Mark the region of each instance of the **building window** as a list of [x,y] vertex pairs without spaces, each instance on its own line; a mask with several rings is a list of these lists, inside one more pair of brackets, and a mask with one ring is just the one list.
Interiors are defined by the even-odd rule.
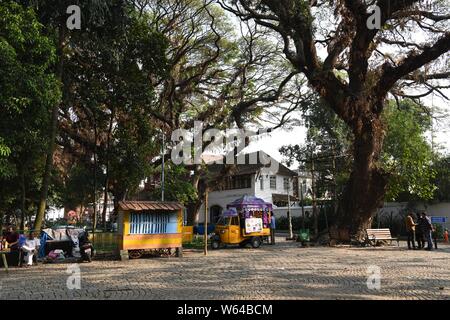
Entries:
[[177,220],[177,212],[144,212],[140,213],[131,213],[130,218],[130,234],[164,234],[177,233],[177,229],[178,225]]
[[222,190],[243,189],[247,188],[251,188],[251,175],[238,175],[240,176],[236,176],[228,177],[222,187]]
[[283,186],[284,190],[288,191],[289,189],[290,191],[290,183],[289,178],[283,178]]
[[218,206],[219,205],[215,205],[210,208],[210,222],[213,224],[217,223],[222,213],[222,207]]
[[260,190],[264,190],[264,180],[262,176],[258,179],[260,179]]
[[276,176],[270,176],[270,189],[275,189],[277,188],[276,183]]

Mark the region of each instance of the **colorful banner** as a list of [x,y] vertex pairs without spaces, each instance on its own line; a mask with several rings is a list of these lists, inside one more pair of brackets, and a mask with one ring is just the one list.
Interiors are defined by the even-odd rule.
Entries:
[[250,233],[261,232],[263,231],[263,220],[260,218],[247,218],[249,219],[245,219],[245,223],[246,233]]

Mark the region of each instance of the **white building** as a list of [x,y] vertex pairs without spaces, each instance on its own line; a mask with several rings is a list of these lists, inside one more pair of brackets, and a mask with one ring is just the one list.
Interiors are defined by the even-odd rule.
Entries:
[[[274,207],[287,205],[288,200],[293,202],[298,201],[297,195],[294,185],[294,178],[297,174],[271,157],[265,154],[269,158],[276,163],[277,171],[269,174],[264,170],[264,165],[259,163],[250,165],[248,160],[243,164],[238,164],[235,169],[224,178],[222,173],[225,165],[217,164],[209,164],[208,169],[221,183],[218,182],[215,190],[208,193],[208,203],[209,213],[208,222],[215,223],[223,210],[233,201],[245,195],[254,196],[262,199],[267,202],[272,203]],[[199,219],[199,223],[204,223],[204,204],[201,205]],[[248,154],[246,160],[250,159],[253,154]]]

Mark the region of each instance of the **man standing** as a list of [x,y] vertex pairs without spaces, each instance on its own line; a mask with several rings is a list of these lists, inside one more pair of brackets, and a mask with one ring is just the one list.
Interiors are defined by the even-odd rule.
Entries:
[[420,226],[422,230],[424,236],[427,242],[427,246],[428,245],[426,250],[430,250],[430,252],[433,248],[432,233],[433,229],[434,229],[430,219],[425,212],[422,212],[421,215],[423,220]]
[[411,241],[412,243],[412,248],[415,249],[416,249],[416,245],[415,244],[416,240],[415,233],[415,229],[417,225],[414,221],[413,214],[412,212],[409,212],[406,218],[406,226],[408,234],[407,242],[408,246],[408,249],[411,249]]
[[272,211],[270,223],[271,225],[270,229],[271,243],[273,246],[275,243],[275,227],[276,229],[275,216],[273,212]]

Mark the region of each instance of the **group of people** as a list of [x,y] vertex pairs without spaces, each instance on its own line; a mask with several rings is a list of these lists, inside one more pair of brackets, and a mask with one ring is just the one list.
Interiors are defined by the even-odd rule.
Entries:
[[[432,223],[431,224],[431,219],[427,216],[426,212],[422,212],[417,215],[417,220],[414,220],[414,212],[409,212],[406,218],[406,225],[408,233],[407,243],[408,245],[408,249],[420,249],[433,250],[433,241],[432,234],[434,231],[434,227]],[[427,247],[425,249],[425,242],[427,243]],[[417,247],[415,246],[417,241]]]
[[[26,266],[29,266],[33,265],[33,258],[38,251],[40,244],[39,238],[35,238],[34,232],[29,232],[27,237],[22,237],[17,231],[16,226],[10,225],[2,235],[1,244],[2,242],[2,248],[8,249],[12,252],[18,252],[21,260],[22,260],[22,253],[25,258]],[[22,261],[19,261],[19,265],[22,265]]]

